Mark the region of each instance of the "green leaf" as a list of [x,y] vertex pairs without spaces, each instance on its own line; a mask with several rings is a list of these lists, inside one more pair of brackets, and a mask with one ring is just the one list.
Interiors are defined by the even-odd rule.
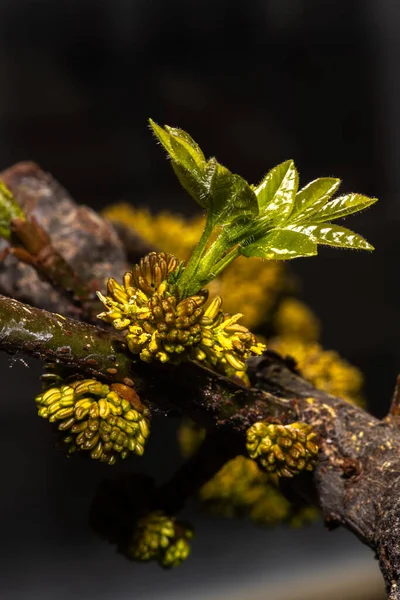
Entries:
[[178,142],[182,146],[186,148],[186,150],[191,156],[195,164],[200,168],[205,167],[206,161],[204,154],[199,146],[188,133],[180,129],[167,126],[165,126],[165,130],[170,134],[170,139],[173,149],[174,147],[173,141]]
[[164,147],[167,151],[169,154],[171,151],[170,134],[163,128],[156,123],[151,119],[149,119],[149,123],[152,130],[156,137],[159,141]]
[[290,216],[298,186],[298,174],[293,161],[289,160],[277,166],[270,171],[259,185],[254,188],[254,192],[257,197],[258,204],[261,215],[276,224],[282,224]]
[[0,237],[4,238],[10,241],[11,237],[11,233],[10,224],[12,219],[19,217],[25,219],[25,214],[6,186],[0,181]]
[[204,193],[204,189],[203,174],[200,175],[197,171],[191,171],[182,166],[180,163],[171,160],[171,165],[181,185],[198,204],[203,208],[207,208],[207,198]]
[[302,257],[317,255],[317,244],[305,234],[289,230],[274,230],[265,236],[253,242],[246,246],[240,248],[241,254],[247,257],[258,257],[273,260],[287,260]]
[[319,210],[336,191],[341,183],[340,179],[332,178],[320,178],[311,182],[297,193],[295,198],[293,210],[290,217],[290,222],[302,222],[310,219],[311,216]]
[[365,250],[374,250],[373,246],[368,243],[364,238],[348,229],[329,223],[319,224],[310,223],[310,224],[300,225],[291,225],[287,229],[307,236],[316,243],[346,248]]
[[206,200],[203,188],[204,172],[206,165],[205,157],[197,143],[185,132],[179,129],[167,126],[163,128],[150,119],[150,125],[157,138],[167,151],[171,159],[171,164],[176,175],[180,183],[193,199],[196,200],[204,209],[206,206]]
[[359,211],[366,209],[378,200],[375,198],[370,198],[354,193],[347,195],[341,196],[329,202],[314,215],[312,219],[313,223],[321,223],[335,219],[341,218]]
[[199,168],[198,164],[192,153],[190,152],[185,144],[181,143],[181,140],[175,138],[171,136],[170,140],[171,146],[170,156],[172,160],[180,165],[184,168],[196,175],[200,178],[200,175],[205,166],[205,162],[203,168]]
[[218,225],[227,225],[238,219],[245,219],[245,217],[253,216],[258,214],[258,206],[255,194],[246,181],[238,175],[232,173],[213,158],[208,161],[205,173],[204,186],[204,195],[209,198],[209,219],[213,226]]

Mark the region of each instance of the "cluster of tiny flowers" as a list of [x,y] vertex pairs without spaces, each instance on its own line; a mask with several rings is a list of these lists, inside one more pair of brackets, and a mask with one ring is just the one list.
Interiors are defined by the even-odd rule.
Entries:
[[214,515],[230,517],[240,517],[247,516],[255,522],[270,525],[285,520],[290,512],[290,504],[273,483],[274,476],[266,473],[258,467],[255,461],[243,456],[238,456],[225,464],[217,474],[201,488],[199,496],[203,508]]
[[364,402],[362,391],[363,377],[359,369],[349,363],[335,351],[325,350],[317,342],[307,342],[295,337],[283,336],[270,340],[269,347],[283,356],[291,356],[296,359],[297,366],[304,378],[308,379],[315,387],[335,396],[342,398],[351,403],[362,406]]
[[[287,522],[292,526],[298,527],[317,518],[319,514],[318,509],[312,506],[305,505],[291,504],[279,489],[279,477],[274,473],[267,472],[252,459],[241,455],[229,461],[200,489],[198,498],[201,503],[202,509],[211,514],[226,517],[248,517],[254,522],[268,526],[283,522]],[[184,419],[179,428],[178,438],[182,455],[187,458],[195,454],[205,436],[205,431],[189,419]]]
[[88,451],[92,458],[113,465],[119,457],[124,459],[131,453],[142,456],[146,441],[149,436],[150,411],[141,402],[135,391],[127,386],[115,383],[108,386],[92,378],[49,388],[35,398],[40,416],[58,425],[58,429],[64,434],[63,439],[69,456],[77,451]]
[[250,457],[257,460],[261,467],[268,472],[274,473],[282,477],[292,477],[305,470],[312,471],[316,463],[318,451],[317,437],[311,426],[302,422],[297,422],[287,425],[271,424],[264,422],[256,422],[247,431],[246,447]]
[[246,359],[252,354],[261,354],[265,348],[247,328],[236,322],[243,316],[239,314],[232,316],[221,311],[222,300],[218,296],[205,308],[209,293],[205,289],[180,301],[174,293],[174,286],[168,282],[169,276],[177,274],[182,267],[176,258],[165,253],[152,252],[142,259],[139,264],[134,266],[133,271],[125,273],[122,286],[113,279],[108,280],[108,295],[97,294],[107,310],[98,316],[103,320],[110,323],[118,330],[127,330],[126,337],[127,346],[132,353],[138,354],[143,361],[149,362],[153,360],[178,362],[184,359],[193,358],[219,370],[226,374],[244,376]]
[[130,557],[134,560],[143,562],[144,561],[156,560],[163,568],[170,568],[178,566],[190,555],[190,545],[189,541],[193,536],[193,531],[179,523],[179,524],[172,518],[166,515],[161,511],[153,511],[141,518],[137,523],[128,552]]

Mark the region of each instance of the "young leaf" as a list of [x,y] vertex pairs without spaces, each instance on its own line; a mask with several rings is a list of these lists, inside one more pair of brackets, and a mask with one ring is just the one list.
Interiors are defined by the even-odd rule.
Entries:
[[199,146],[188,133],[180,129],[171,127],[169,126],[165,126],[165,130],[170,134],[170,138],[171,142],[174,140],[178,141],[181,145],[185,147],[192,157],[197,166],[201,168],[205,166],[206,162],[205,156]]
[[270,233],[246,246],[240,248],[241,254],[247,257],[258,257],[273,260],[286,260],[308,256],[312,256],[317,254],[317,244],[309,236],[299,232],[284,229],[286,230],[274,230]]
[[258,186],[251,186],[240,176],[232,173],[213,157],[207,162],[199,146],[185,131],[167,126],[163,129],[150,119],[150,124],[157,138],[167,151],[171,159],[171,164],[182,186],[207,212],[206,226],[200,239],[191,256],[175,282],[181,299],[186,297],[208,283],[240,254],[277,260],[316,255],[318,244],[369,250],[374,248],[360,236],[347,229],[326,222],[361,210],[373,204],[376,200],[353,194],[330,200],[340,185],[340,180],[333,178],[319,178],[298,191],[298,173],[292,160],[287,161],[272,169]]
[[209,219],[213,226],[218,225],[226,225],[236,220],[236,219],[258,214],[258,206],[255,194],[246,181],[238,175],[232,173],[226,168],[217,162],[215,158],[211,158],[207,164],[204,185],[204,194],[208,196],[210,205],[209,212]]
[[0,183],[0,237],[9,240],[11,239],[11,233],[10,224],[12,219],[19,217],[25,219],[25,214],[8,189],[1,181]]
[[373,246],[369,244],[366,240],[357,234],[343,227],[328,223],[323,224],[319,224],[309,223],[311,224],[299,225],[292,225],[288,227],[288,230],[304,234],[315,242],[319,244],[329,245],[339,247],[364,250],[374,250]]
[[329,202],[314,215],[312,219],[313,223],[321,223],[340,218],[365,209],[373,204],[378,200],[375,198],[370,198],[354,193],[347,195],[341,196]]
[[197,158],[180,139],[170,136],[170,143],[171,147],[170,156],[172,161],[177,163],[190,172],[199,176],[204,168],[205,164],[199,166],[199,165],[196,159]]
[[196,202],[203,208],[207,208],[207,197],[204,193],[204,189],[203,174],[199,175],[197,171],[191,171],[182,166],[181,164],[171,159],[171,165],[181,185]]
[[270,171],[259,185],[253,189],[257,198],[260,214],[268,219],[273,221],[275,225],[282,224],[289,216],[292,209],[295,196],[298,186],[298,174],[293,161],[289,160],[277,166]]
[[163,128],[156,123],[151,119],[149,119],[149,123],[152,130],[155,135],[168,153],[172,152],[171,151],[170,134]]
[[196,200],[204,209],[206,206],[206,199],[204,196],[203,189],[204,170],[206,166],[206,160],[201,150],[194,140],[185,132],[182,130],[166,126],[164,129],[150,119],[149,122],[155,134],[170,156],[173,169],[180,183],[193,199]]
[[290,222],[303,222],[307,220],[323,206],[336,191],[341,183],[340,179],[330,178],[320,178],[311,182],[297,193],[295,198],[293,210],[290,216]]

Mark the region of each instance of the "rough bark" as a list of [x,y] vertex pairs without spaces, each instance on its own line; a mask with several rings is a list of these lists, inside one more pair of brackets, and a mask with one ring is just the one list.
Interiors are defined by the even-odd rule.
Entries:
[[[125,250],[113,227],[90,208],[77,205],[63,187],[50,175],[41,170],[39,166],[31,162],[23,162],[15,165],[0,173],[0,180],[6,184],[27,215],[34,218],[50,237],[55,249],[82,281],[89,283],[91,289],[104,289],[107,278],[111,276],[119,277],[128,268]],[[0,265],[0,292],[33,305],[76,318],[80,317],[80,312],[75,303],[40,277],[33,266],[21,263],[16,256],[9,255]],[[0,252],[8,246],[7,242],[0,240]]]

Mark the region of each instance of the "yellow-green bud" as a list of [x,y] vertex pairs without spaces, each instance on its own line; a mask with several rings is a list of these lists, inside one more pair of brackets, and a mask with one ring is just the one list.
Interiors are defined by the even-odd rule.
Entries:
[[187,559],[190,553],[191,548],[188,539],[184,538],[179,538],[166,549],[165,553],[161,555],[159,563],[165,568],[171,568],[179,566],[183,562]]
[[141,562],[153,560],[157,560],[162,567],[167,568],[171,568],[180,565],[188,556],[190,552],[190,545],[188,541],[194,534],[191,529],[175,522],[175,519],[166,515],[161,511],[153,511],[141,518],[137,523],[128,552],[132,559]]
[[142,403],[134,390],[122,384],[105,385],[95,379],[74,382],[57,387],[51,387],[35,398],[38,408],[38,414],[52,423],[57,423],[58,429],[64,433],[63,440],[67,447],[67,454],[70,455],[77,451],[88,451],[92,458],[113,465],[119,457],[124,459],[131,453],[142,455],[149,434],[150,412]]
[[305,470],[312,471],[316,463],[318,451],[317,435],[309,424],[298,422],[287,425],[272,424],[265,422],[256,422],[247,431],[246,446],[250,457],[257,460],[261,467],[268,472],[275,473],[282,477],[291,477]]

